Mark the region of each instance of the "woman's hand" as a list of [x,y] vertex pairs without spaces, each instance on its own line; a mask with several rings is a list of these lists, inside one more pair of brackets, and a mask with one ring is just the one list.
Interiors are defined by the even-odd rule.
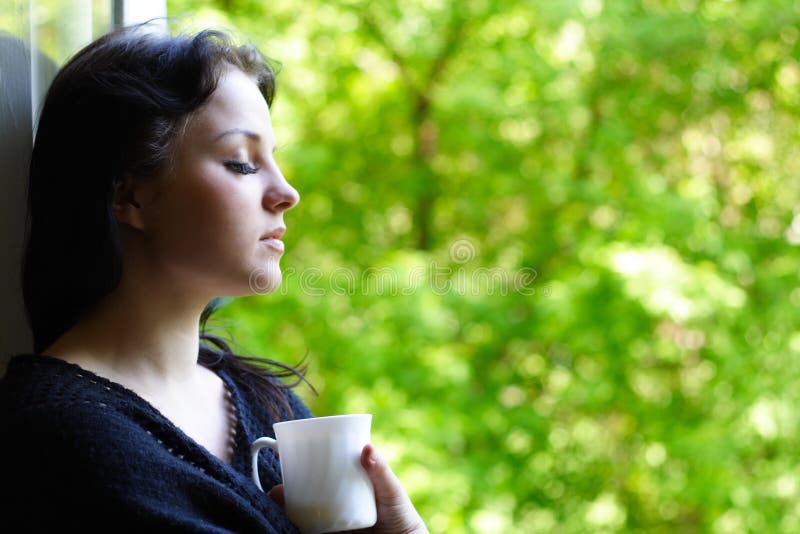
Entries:
[[376,453],[372,444],[367,444],[362,451],[361,462],[373,485],[376,499],[377,517],[377,523],[372,527],[351,532],[390,534],[427,534],[428,530],[402,487],[400,482],[384,459]]
[[[384,459],[378,455],[370,443],[363,448],[360,460],[373,485],[376,500],[377,516],[377,523],[371,528],[347,531],[351,533],[376,534],[428,534],[428,530],[396,477]],[[283,489],[282,485],[277,485],[269,492],[269,496],[283,506],[284,502]]]

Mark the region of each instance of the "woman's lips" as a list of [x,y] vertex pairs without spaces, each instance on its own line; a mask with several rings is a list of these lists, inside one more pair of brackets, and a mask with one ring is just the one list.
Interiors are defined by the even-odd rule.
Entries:
[[284,244],[281,238],[284,234],[286,230],[285,226],[280,226],[266,233],[260,238],[259,242],[267,246],[280,253],[284,253]]
[[262,238],[259,242],[273,249],[278,252],[283,253],[284,251],[284,243],[279,239],[271,237],[266,238]]

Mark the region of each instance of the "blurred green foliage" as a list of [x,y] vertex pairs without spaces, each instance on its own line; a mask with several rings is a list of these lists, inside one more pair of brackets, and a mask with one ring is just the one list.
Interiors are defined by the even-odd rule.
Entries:
[[108,0],[35,0],[4,0],[0,5],[0,32],[19,38],[27,43],[34,42],[36,48],[57,65],[61,65],[70,57],[94,38],[99,37],[110,30],[112,26],[112,2]]
[[278,161],[304,198],[288,216],[284,286],[272,295],[238,299],[221,312],[236,340],[253,353],[293,363],[307,353],[318,396],[300,390],[317,415],[366,411],[374,414],[373,440],[387,454],[433,533],[619,532],[799,532],[800,344],[800,204],[798,138],[800,119],[800,5],[794,0],[555,0],[209,1],[169,0],[170,15],[188,13],[181,25],[233,27],[283,64],[273,118],[279,142]]

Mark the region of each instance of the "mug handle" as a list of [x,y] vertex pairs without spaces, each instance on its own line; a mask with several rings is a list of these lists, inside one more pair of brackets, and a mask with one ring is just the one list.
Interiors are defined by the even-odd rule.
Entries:
[[267,437],[262,437],[253,442],[251,446],[252,466],[252,478],[259,490],[263,491],[260,481],[258,471],[258,454],[261,449],[265,447],[268,447],[277,452],[278,448],[277,442],[275,439]]

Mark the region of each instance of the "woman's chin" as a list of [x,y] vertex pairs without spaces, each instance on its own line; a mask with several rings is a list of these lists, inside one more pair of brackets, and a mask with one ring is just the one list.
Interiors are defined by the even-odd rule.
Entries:
[[264,266],[258,267],[251,270],[249,277],[249,284],[250,294],[264,294],[273,292],[280,287],[282,280],[282,275],[278,261],[268,263]]

